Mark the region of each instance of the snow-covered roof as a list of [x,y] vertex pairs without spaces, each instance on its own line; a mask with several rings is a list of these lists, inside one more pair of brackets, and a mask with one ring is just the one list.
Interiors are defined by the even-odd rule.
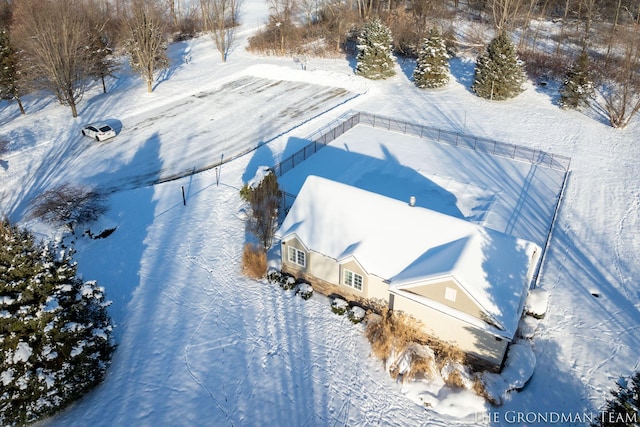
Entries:
[[307,248],[337,260],[353,256],[368,273],[389,281],[391,290],[401,291],[437,278],[453,277],[468,294],[507,335],[515,332],[522,308],[522,298],[528,286],[527,276],[531,258],[538,245],[466,221],[371,192],[316,176],[309,175],[276,236],[283,239],[295,235]]

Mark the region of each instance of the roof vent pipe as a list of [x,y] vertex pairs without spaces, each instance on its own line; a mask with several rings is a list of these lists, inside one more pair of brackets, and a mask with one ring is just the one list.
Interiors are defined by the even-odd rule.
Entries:
[[413,207],[414,205],[415,207],[416,197],[414,196],[410,196],[409,201],[409,206]]

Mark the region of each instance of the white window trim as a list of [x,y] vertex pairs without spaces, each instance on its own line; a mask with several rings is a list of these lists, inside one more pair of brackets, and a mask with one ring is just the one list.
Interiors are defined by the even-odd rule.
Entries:
[[445,292],[445,299],[452,302],[456,302],[457,294],[457,290],[449,287],[446,287]]
[[[360,274],[344,268],[343,271],[343,284],[352,288],[358,291],[362,291],[364,289],[362,289],[364,285],[364,279],[363,275]],[[356,276],[360,277],[360,289],[358,289],[355,285],[356,280],[355,279]],[[352,276],[353,282],[352,284],[348,283],[347,279],[349,272]]]
[[[294,247],[290,246],[288,248],[287,260],[291,263],[293,263],[304,268],[306,268],[306,253]],[[298,262],[299,257],[299,254],[303,254],[302,255],[303,264]]]

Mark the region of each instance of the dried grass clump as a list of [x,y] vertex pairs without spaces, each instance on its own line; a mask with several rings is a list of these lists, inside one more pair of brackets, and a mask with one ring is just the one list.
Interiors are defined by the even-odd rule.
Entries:
[[266,254],[259,246],[248,243],[244,245],[242,261],[243,273],[249,277],[256,279],[264,278],[267,271],[267,263]]
[[455,370],[454,370],[445,378],[443,378],[445,383],[449,386],[464,389],[462,388],[466,388],[466,385],[462,376],[459,371]]
[[466,356],[464,352],[458,348],[449,344],[437,341],[435,341],[428,344],[433,348],[436,353],[439,363],[440,367],[449,362],[451,363],[455,363],[466,364]]
[[392,339],[389,322],[385,321],[383,315],[374,314],[370,314],[367,319],[367,326],[365,331],[365,335],[371,344],[373,354],[380,359],[386,362],[391,354],[392,346]]
[[434,377],[436,373],[436,361],[434,352],[424,351],[429,348],[425,346],[414,346],[414,348],[411,352],[411,360],[409,370],[403,375],[403,380],[410,380],[415,378],[419,375],[422,375],[426,377]]
[[388,360],[393,350],[399,353],[405,350],[410,343],[421,342],[421,333],[417,321],[413,318],[401,312],[394,312],[385,307],[381,309],[381,315],[369,315],[367,322],[367,327],[365,333],[371,344],[373,353],[378,357],[384,361]]
[[494,405],[499,406],[503,403],[499,398],[497,398],[487,391],[483,382],[480,375],[477,375],[473,382],[472,391],[476,393],[479,396],[483,398],[488,402]]

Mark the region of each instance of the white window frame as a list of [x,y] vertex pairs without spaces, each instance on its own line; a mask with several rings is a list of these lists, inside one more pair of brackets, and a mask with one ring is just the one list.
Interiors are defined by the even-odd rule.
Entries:
[[457,290],[450,287],[446,287],[445,292],[445,296],[444,294],[445,299],[452,302],[456,302],[457,294]]
[[[363,291],[364,278],[362,275],[354,272],[345,268],[343,271],[343,284],[359,291]],[[357,286],[359,281],[359,287]]]
[[288,248],[288,255],[287,260],[290,262],[300,266],[306,269],[306,253],[294,247],[290,246]]

